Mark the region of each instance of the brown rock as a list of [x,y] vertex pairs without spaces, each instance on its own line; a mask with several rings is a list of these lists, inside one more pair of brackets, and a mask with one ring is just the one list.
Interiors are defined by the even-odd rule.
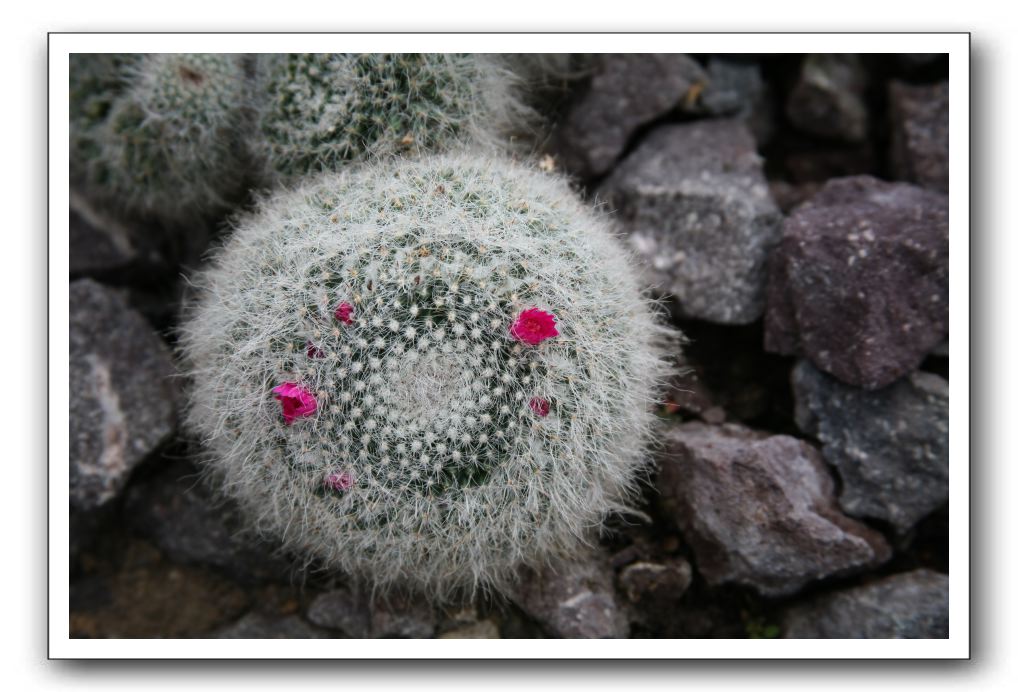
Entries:
[[841,513],[834,496],[834,482],[818,452],[804,442],[784,435],[768,436],[738,425],[708,426],[697,422],[672,427],[665,435],[667,448],[661,460],[658,482],[663,513],[675,519],[695,552],[697,570],[713,585],[733,582],[747,585],[768,596],[791,595],[811,581],[844,574],[880,564],[891,556],[883,536]]
[[771,257],[765,325],[765,349],[782,354],[807,356],[817,367],[852,385],[874,390],[916,369],[927,354],[946,338],[948,325],[948,210],[946,197],[905,183],[885,183],[867,175],[830,181],[808,201],[797,207],[784,223],[782,240]]
[[70,629],[72,637],[103,638],[166,638],[203,636],[212,629],[236,617],[249,606],[249,597],[234,583],[205,570],[165,563],[157,551],[143,543],[138,542],[131,545],[125,558],[111,571],[104,571],[75,581],[71,588]]

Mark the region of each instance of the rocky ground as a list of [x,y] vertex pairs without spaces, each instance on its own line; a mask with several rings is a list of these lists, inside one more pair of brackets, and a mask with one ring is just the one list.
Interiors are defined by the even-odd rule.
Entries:
[[558,125],[542,145],[543,164],[571,173],[586,198],[613,208],[649,286],[656,287],[685,336],[687,373],[675,381],[664,406],[656,473],[645,489],[645,519],[614,520],[587,560],[527,576],[509,598],[480,598],[461,607],[437,610],[413,595],[374,600],[338,575],[296,564],[273,545],[244,533],[231,505],[217,499],[197,480],[195,443],[178,428],[180,383],[171,353],[185,280],[219,225],[166,230],[145,221],[109,217],[74,197],[71,209],[70,389],[71,633],[76,637],[330,638],[335,637],[722,637],[946,637],[948,632],[948,395],[947,60],[937,55],[601,56],[588,76],[546,94]]

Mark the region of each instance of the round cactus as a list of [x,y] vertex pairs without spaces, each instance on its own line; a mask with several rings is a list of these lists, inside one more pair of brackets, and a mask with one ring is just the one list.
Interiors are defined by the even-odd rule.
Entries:
[[396,160],[325,175],[262,202],[258,210],[241,220],[209,269],[195,279],[200,291],[180,335],[192,382],[188,421],[209,447],[206,467],[261,527],[279,535],[289,548],[382,586],[398,583],[424,589],[440,600],[458,589],[504,586],[517,566],[572,555],[609,512],[624,511],[644,465],[656,386],[666,374],[665,346],[672,332],[658,325],[604,216],[582,205],[562,179],[513,162],[460,153],[414,161]]
[[243,182],[240,137],[244,129],[248,84],[241,55],[226,54],[74,55],[70,63],[71,99],[71,177],[90,197],[133,213],[152,215],[166,219],[188,219],[224,204],[224,197],[234,193]]
[[465,141],[493,145],[526,120],[529,111],[516,97],[516,78],[491,56],[469,54],[264,54],[258,57],[256,99],[259,136],[252,142],[270,177],[289,181],[311,172],[335,170],[346,163],[396,153],[435,152]]

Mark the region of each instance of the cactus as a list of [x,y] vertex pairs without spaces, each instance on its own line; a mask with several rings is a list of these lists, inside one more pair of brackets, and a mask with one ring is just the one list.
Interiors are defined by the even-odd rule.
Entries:
[[217,209],[243,185],[242,138],[245,128],[249,86],[241,56],[226,54],[173,54],[117,55],[72,54],[70,67],[71,147],[71,178],[90,198],[126,212],[173,220],[189,220],[202,213]]
[[269,180],[293,181],[306,173],[335,170],[347,163],[393,154],[434,153],[465,141],[498,146],[509,132],[525,128],[531,111],[518,99],[518,79],[494,56],[455,54],[267,54],[259,56],[257,67],[256,109],[259,133],[252,145],[259,152]]
[[182,354],[192,381],[188,424],[208,445],[207,469],[256,521],[292,549],[384,587],[399,584],[424,589],[438,600],[464,589],[505,587],[517,566],[572,555],[608,513],[625,509],[644,466],[656,387],[668,371],[664,354],[671,332],[658,325],[604,216],[585,206],[561,179],[506,160],[455,153],[419,161],[401,160],[355,166],[262,201],[258,209],[242,219],[209,268],[195,279],[199,295],[181,329]]

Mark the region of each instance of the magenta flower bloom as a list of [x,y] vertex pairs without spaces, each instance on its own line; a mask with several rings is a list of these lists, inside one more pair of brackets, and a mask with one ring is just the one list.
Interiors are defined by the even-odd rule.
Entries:
[[286,382],[272,389],[276,399],[281,402],[284,421],[289,426],[298,418],[308,417],[314,414],[317,409],[317,403],[312,393],[308,390],[296,383]]
[[535,346],[545,340],[559,335],[555,325],[555,315],[534,307],[522,311],[510,328],[510,334],[516,339]]
[[306,353],[309,358],[318,359],[325,357],[325,353],[312,342],[309,339],[306,343]]
[[537,415],[542,418],[548,416],[550,409],[550,403],[545,399],[541,397],[533,397],[529,403],[530,409]]
[[354,311],[354,306],[346,302],[341,302],[334,313],[336,318],[337,319],[345,324],[350,324],[354,321],[351,317]]
[[334,471],[327,474],[323,479],[323,483],[326,487],[335,491],[344,491],[350,488],[354,485],[354,478],[350,473]]

